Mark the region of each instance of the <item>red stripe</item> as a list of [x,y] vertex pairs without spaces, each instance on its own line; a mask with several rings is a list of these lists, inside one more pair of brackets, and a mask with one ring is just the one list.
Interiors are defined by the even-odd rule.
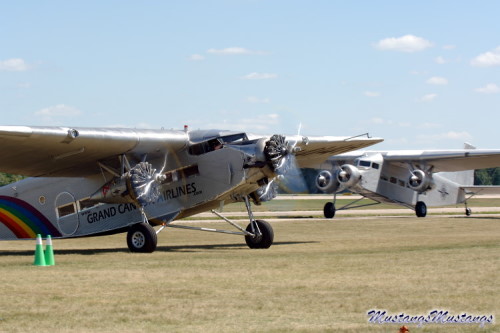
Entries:
[[17,238],[32,238],[26,231],[13,220],[9,217],[7,215],[3,214],[0,213],[0,222],[2,223],[14,233]]

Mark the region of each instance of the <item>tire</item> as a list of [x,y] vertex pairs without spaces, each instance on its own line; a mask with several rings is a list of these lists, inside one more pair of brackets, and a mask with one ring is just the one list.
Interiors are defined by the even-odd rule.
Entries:
[[471,216],[472,212],[470,208],[466,208],[465,212],[466,216]]
[[326,218],[334,218],[336,212],[336,208],[333,202],[327,202],[324,206],[324,210],[323,210],[325,219]]
[[415,207],[415,212],[417,217],[425,217],[427,214],[427,207],[425,203],[421,201],[418,201]]
[[[263,220],[256,220],[255,222],[262,235],[255,237],[245,236],[245,240],[249,248],[254,249],[266,249],[270,247],[273,243],[274,237],[274,233],[272,228],[270,224]],[[252,232],[252,227],[251,222],[247,227],[245,231]]]
[[127,243],[128,247],[131,252],[150,253],[154,252],[157,246],[157,236],[156,232],[150,224],[144,223],[138,223],[131,226],[127,234]]

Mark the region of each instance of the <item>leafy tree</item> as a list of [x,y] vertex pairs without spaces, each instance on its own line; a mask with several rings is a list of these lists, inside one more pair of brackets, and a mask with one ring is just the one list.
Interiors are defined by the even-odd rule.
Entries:
[[476,185],[500,185],[500,168],[486,168],[488,169],[483,169],[475,170],[474,183]]
[[8,174],[6,173],[0,173],[0,186],[4,186],[9,184],[20,180],[26,177],[24,177],[24,176]]

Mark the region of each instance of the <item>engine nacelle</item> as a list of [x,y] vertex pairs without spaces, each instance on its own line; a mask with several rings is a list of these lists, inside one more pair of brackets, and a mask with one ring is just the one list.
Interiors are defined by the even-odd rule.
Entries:
[[337,178],[340,184],[346,188],[349,188],[356,185],[360,180],[361,178],[361,174],[358,168],[352,165],[348,164],[343,164],[340,168],[339,172],[337,174]]
[[336,176],[336,174],[332,174],[332,172],[328,170],[322,170],[317,175],[315,183],[317,188],[321,191],[327,193],[332,193],[337,191],[340,185],[340,184]]
[[429,175],[425,172],[421,170],[414,170],[408,181],[409,187],[413,190],[419,193],[422,193],[432,188],[434,184],[434,182],[431,175]]

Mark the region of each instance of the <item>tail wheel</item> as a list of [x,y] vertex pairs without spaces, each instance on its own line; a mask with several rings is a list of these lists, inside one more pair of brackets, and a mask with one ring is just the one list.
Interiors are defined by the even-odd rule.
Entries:
[[415,207],[416,216],[419,217],[425,217],[427,213],[427,207],[425,203],[421,201],[418,201]]
[[[270,247],[273,243],[274,237],[274,233],[272,228],[270,224],[263,220],[256,220],[254,222],[260,231],[260,235],[256,235],[255,237],[249,236],[245,236],[245,240],[249,248],[254,249],[266,249]],[[252,228],[252,222],[247,226],[246,231],[253,233]]]
[[144,223],[138,223],[131,226],[127,234],[127,244],[131,252],[136,252],[149,253],[154,252],[157,246],[157,236],[156,232],[150,224]]
[[336,212],[336,208],[333,202],[327,202],[324,206],[324,217],[327,218],[332,218],[334,217]]

